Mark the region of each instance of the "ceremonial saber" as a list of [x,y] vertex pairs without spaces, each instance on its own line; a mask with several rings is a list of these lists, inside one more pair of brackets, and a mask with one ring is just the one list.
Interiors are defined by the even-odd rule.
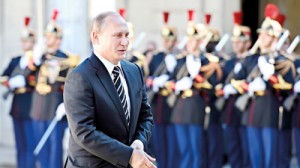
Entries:
[[206,47],[213,36],[213,33],[211,32],[209,32],[206,36],[203,42],[201,43],[200,48],[201,51],[205,51],[206,49]]
[[215,49],[217,52],[221,51],[229,39],[230,36],[227,32],[221,39],[219,43],[216,45]]
[[177,47],[177,48],[181,50],[184,49],[185,46],[188,40],[188,38],[189,37],[185,36],[183,38],[179,43]]
[[259,47],[260,41],[259,37],[253,46],[249,51],[250,54],[255,54]]
[[290,54],[293,52],[300,41],[300,36],[298,35],[297,35],[287,50],[287,53]]
[[56,125],[59,120],[58,117],[55,116],[51,122],[49,126],[39,142],[34,151],[34,155],[37,156],[41,150],[44,145],[45,145],[46,141],[49,137]]
[[132,46],[132,50],[136,49],[144,38],[145,38],[146,34],[145,32],[141,32],[137,38],[136,39],[133,45]]
[[275,47],[275,50],[279,51],[286,40],[290,34],[289,30],[285,30],[283,34],[277,43]]

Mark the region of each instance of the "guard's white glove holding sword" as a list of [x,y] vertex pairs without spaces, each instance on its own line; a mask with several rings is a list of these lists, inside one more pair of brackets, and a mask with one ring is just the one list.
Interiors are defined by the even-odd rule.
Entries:
[[268,62],[265,56],[260,56],[258,60],[258,67],[263,76],[263,79],[266,81],[268,81],[271,76],[275,73],[275,69],[274,65]]

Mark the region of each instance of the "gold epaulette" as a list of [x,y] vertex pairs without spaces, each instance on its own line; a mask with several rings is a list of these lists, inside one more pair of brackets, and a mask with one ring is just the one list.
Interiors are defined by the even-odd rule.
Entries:
[[134,50],[133,52],[132,50],[132,55],[136,57],[138,60],[143,61],[145,60],[146,56],[141,53],[138,51]]
[[68,55],[68,57],[66,61],[67,61],[67,62],[70,67],[74,67],[78,65],[80,61],[80,56],[78,55],[71,54],[73,55]]
[[219,61],[220,61],[218,57],[210,53],[206,53],[206,55],[205,53],[206,57],[209,61],[210,62],[219,63]]
[[138,59],[135,63],[140,67],[143,68],[144,74],[144,76],[148,76],[149,74],[149,70],[148,63],[146,59],[146,56],[138,51],[134,50],[133,52],[132,50],[132,55],[136,57]]
[[230,55],[227,54],[222,52],[223,53],[219,53],[220,56],[226,61],[231,59]]
[[179,54],[177,54],[176,57],[177,60],[181,59],[185,57],[186,57],[186,55],[181,53]]

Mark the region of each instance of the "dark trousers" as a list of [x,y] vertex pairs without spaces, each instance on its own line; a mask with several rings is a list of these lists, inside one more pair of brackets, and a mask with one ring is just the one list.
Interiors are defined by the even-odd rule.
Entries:
[[278,134],[278,130],[274,128],[270,128],[262,127],[264,128],[256,127],[248,127],[247,129],[249,146],[249,150],[250,154],[251,164],[253,168],[276,168],[278,165],[277,153],[278,145],[277,147]]
[[50,159],[50,168],[62,168],[63,166],[63,139],[65,131],[68,126],[67,120],[66,119],[62,119],[64,120],[59,121],[53,131],[49,138],[50,138],[51,143],[50,152],[51,150]]
[[232,168],[241,168],[243,164],[243,159],[242,140],[242,131],[240,126],[227,126],[225,129],[225,135],[227,148],[228,154],[229,162]]
[[193,167],[191,166],[192,160],[192,152],[190,144],[189,133],[189,128],[187,124],[174,124],[176,139],[176,140],[178,143],[178,165],[175,167],[182,168]]
[[223,145],[223,140],[222,129],[221,125],[216,125],[212,124],[206,129],[202,126],[199,127],[199,141],[198,139],[199,148],[198,167],[201,168],[221,168],[222,166]]
[[295,142],[296,150],[296,154],[298,165],[299,168],[300,166],[300,128],[294,128],[294,134]]
[[249,150],[249,146],[247,132],[247,128],[245,126],[241,126],[240,130],[241,136],[242,151],[243,159],[243,166],[241,167],[246,168],[251,168],[251,164]]
[[[50,159],[50,148],[51,144],[50,142],[50,138],[48,138],[44,145],[41,149],[38,155],[37,154],[38,167],[43,168],[49,168],[50,162],[49,157]],[[36,145],[34,146],[37,146],[40,141],[42,137],[46,131],[50,123],[50,121],[38,120],[33,120],[34,137],[35,139]]]
[[167,142],[167,168],[175,168],[178,164],[178,144],[175,133],[175,128],[173,124],[169,124],[166,126]]
[[291,155],[292,143],[292,133],[291,129],[283,129],[278,131],[278,158],[278,167],[281,168],[290,168]]
[[20,168],[34,168],[35,166],[35,158],[33,154],[34,146],[35,145],[33,137],[33,133],[32,120],[28,119],[13,119],[14,132],[15,138],[17,157],[17,167]]
[[154,154],[156,158],[158,163],[158,167],[161,168],[167,168],[167,142],[166,125],[164,124],[155,124],[153,130],[153,138]]
[[[65,120],[60,120],[62,121],[58,121],[55,127],[38,155],[37,158],[40,168],[59,168],[63,167],[63,146],[62,142],[65,130],[67,127],[67,121]],[[47,121],[35,120],[34,123],[34,127],[36,143],[38,143],[39,142],[49,126],[51,121]]]

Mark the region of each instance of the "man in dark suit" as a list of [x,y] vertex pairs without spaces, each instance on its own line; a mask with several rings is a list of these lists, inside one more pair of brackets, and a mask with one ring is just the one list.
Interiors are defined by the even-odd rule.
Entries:
[[157,168],[153,163],[155,159],[151,157],[145,152],[151,135],[151,131],[153,124],[153,118],[147,98],[145,87],[141,70],[135,65],[124,60],[129,42],[128,35],[128,28],[125,21],[119,14],[112,12],[107,12],[97,16],[93,21],[90,35],[94,50],[90,57],[77,66],[68,76],[65,84],[64,97],[66,112],[70,130],[70,135],[68,155],[68,159],[66,163],[66,167],[103,167],[107,168],[122,167],[130,167],[137,168],[144,167]]

